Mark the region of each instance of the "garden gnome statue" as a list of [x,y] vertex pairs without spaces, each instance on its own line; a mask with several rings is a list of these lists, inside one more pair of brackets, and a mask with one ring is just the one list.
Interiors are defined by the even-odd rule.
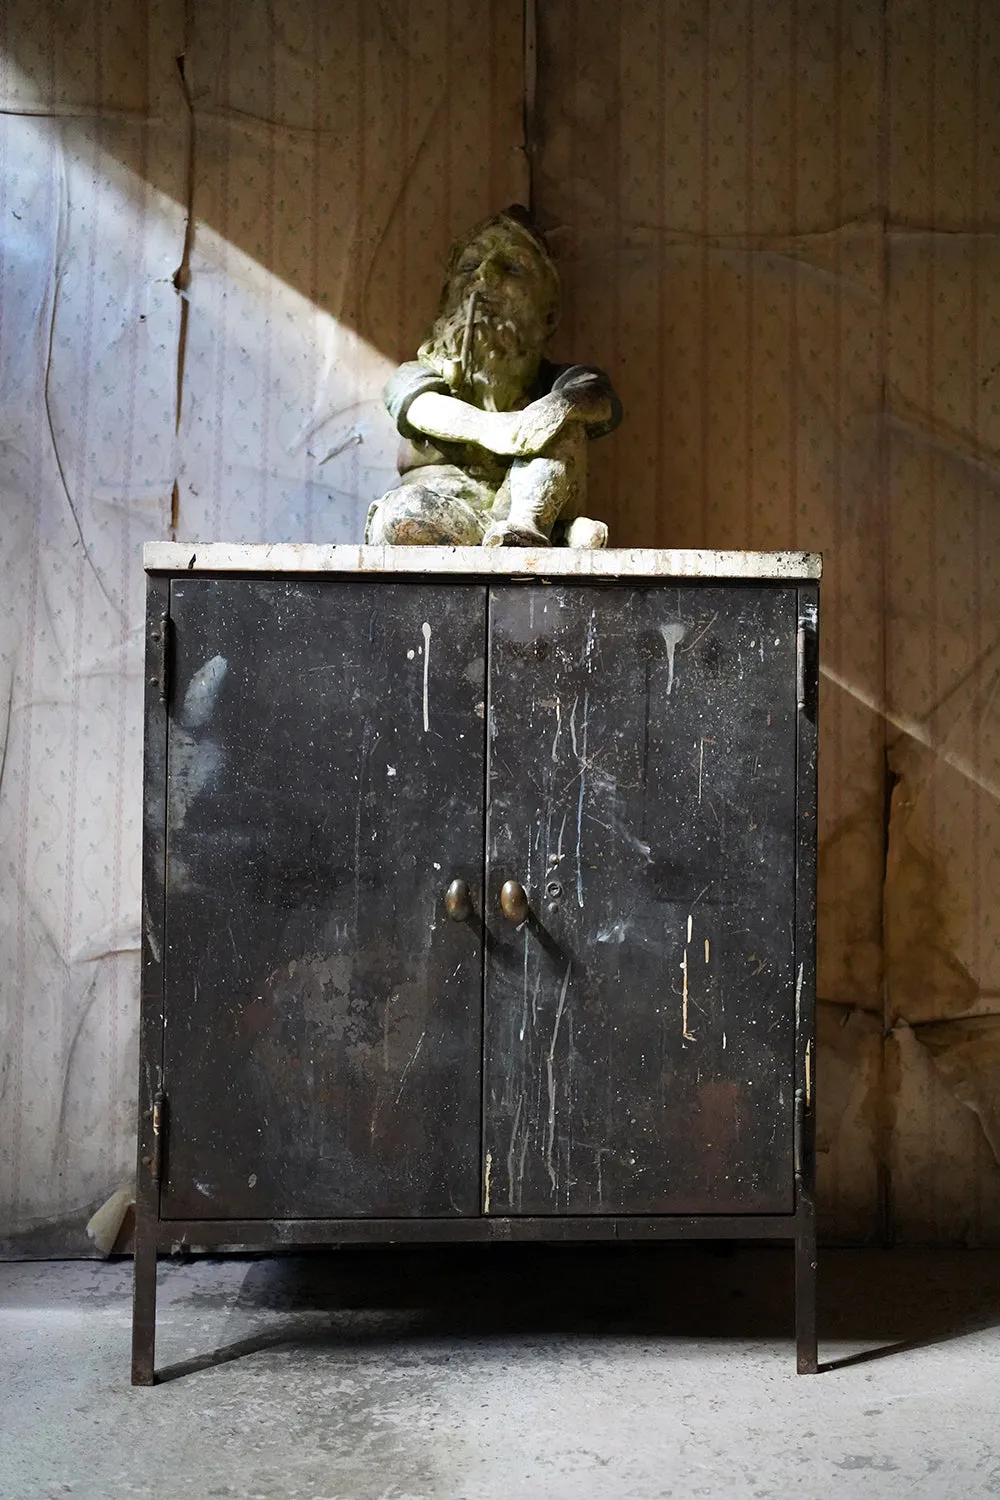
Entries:
[[402,364],[386,386],[385,402],[403,440],[398,463],[400,483],[370,507],[364,536],[367,543],[508,546],[546,546],[559,541],[575,546],[602,547],[607,541],[607,526],[581,516],[586,490],[587,442],[613,430],[621,420],[621,406],[606,375],[592,366],[551,364],[542,352],[558,321],[560,283],[554,262],[524,208],[515,205],[481,223],[452,249],[437,319],[416,360]]

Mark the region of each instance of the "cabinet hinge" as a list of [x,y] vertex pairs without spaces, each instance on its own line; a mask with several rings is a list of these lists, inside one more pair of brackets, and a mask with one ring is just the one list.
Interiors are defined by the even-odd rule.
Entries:
[[151,1111],[152,1133],[152,1154],[150,1162],[150,1173],[154,1183],[159,1184],[161,1180],[167,1116],[166,1097],[163,1092],[158,1092],[154,1097]]
[[793,1162],[794,1174],[796,1181],[801,1181],[803,1172],[803,1151],[805,1128],[805,1091],[801,1088],[797,1088],[794,1095],[793,1150]]
[[168,705],[170,687],[172,634],[172,623],[168,612],[164,610],[152,634],[151,638],[157,650],[156,664],[151,683],[157,689],[159,701],[164,706]]

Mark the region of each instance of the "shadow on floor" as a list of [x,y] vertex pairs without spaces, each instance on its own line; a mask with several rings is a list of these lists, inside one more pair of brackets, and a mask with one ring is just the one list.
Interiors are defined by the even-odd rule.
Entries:
[[[159,1371],[161,1381],[282,1344],[342,1344],[560,1334],[643,1338],[789,1340],[793,1337],[793,1261],[788,1247],[689,1245],[549,1246],[534,1245],[357,1247],[249,1260],[235,1302],[231,1282],[223,1289],[191,1284],[180,1294],[189,1309],[228,1309],[227,1334],[222,1348]],[[1000,1325],[1000,1256],[993,1252],[838,1250],[820,1256],[819,1328],[822,1345],[875,1345],[825,1362],[820,1369],[832,1369]],[[247,1327],[269,1315],[267,1326],[246,1334]]]

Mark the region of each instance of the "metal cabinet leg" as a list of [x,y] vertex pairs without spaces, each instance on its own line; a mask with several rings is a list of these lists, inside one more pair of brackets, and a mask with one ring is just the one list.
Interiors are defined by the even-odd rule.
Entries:
[[153,1385],[155,1381],[155,1327],[157,1276],[156,1240],[153,1226],[143,1225],[141,1213],[137,1221],[134,1261],[134,1272],[131,1381],[133,1385]]
[[795,1318],[797,1370],[800,1374],[818,1373],[817,1322],[817,1261],[815,1223],[812,1202],[802,1205],[803,1217],[799,1225],[795,1242]]

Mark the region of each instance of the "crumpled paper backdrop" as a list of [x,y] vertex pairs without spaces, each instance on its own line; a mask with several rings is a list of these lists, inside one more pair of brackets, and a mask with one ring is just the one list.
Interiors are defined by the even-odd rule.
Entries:
[[705,0],[538,0],[537,78],[525,71],[521,13],[497,0],[364,3],[72,0],[55,9],[9,0],[0,14],[0,731],[0,1241],[9,1253],[85,1252],[89,1213],[132,1173],[137,1014],[143,585],[139,548],[146,538],[356,541],[369,503],[392,479],[395,441],[378,396],[387,371],[414,350],[433,312],[448,242],[481,215],[529,195],[565,270],[565,314],[553,353],[603,364],[624,399],[625,425],[593,450],[591,504],[619,544],[822,549],[819,1112],[821,1224],[827,1237],[1000,1242],[998,1014],[1000,559],[1000,15],[980,0],[931,1]]

